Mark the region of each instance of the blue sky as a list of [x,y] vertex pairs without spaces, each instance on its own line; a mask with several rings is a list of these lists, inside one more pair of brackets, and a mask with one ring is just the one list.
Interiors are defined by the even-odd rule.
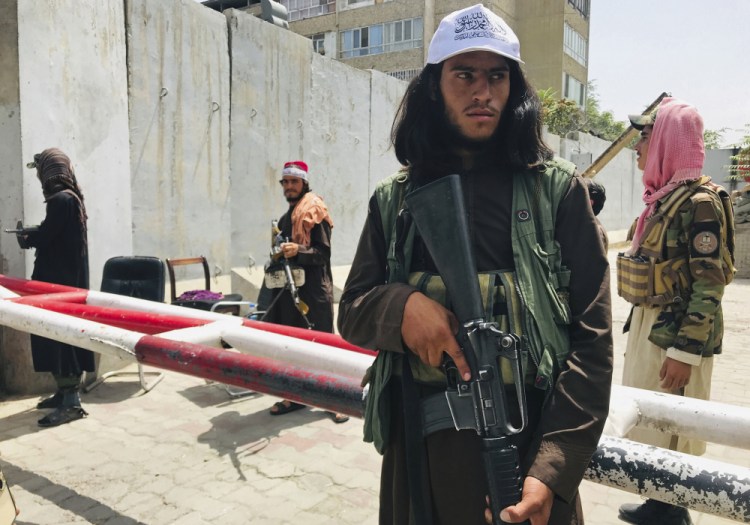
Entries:
[[589,48],[589,80],[594,82],[601,109],[611,111],[616,119],[626,121],[628,113],[639,113],[662,92],[666,91],[695,105],[703,116],[706,129],[730,128],[724,135],[723,145],[729,145],[740,141],[750,120],[750,0],[592,0],[591,5]]

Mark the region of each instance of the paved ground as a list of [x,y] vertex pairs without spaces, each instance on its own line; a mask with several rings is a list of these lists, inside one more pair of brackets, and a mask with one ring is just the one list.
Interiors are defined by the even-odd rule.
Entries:
[[[22,508],[19,525],[106,524],[110,525],[286,524],[376,524],[380,457],[361,440],[362,422],[355,419],[338,426],[321,410],[304,410],[273,418],[266,410],[276,399],[260,395],[233,400],[222,386],[170,372],[162,383],[143,396],[134,377],[110,379],[83,398],[90,417],[68,425],[42,430],[37,425],[36,397],[2,399],[0,406],[0,463]],[[725,353],[716,361],[713,400],[750,406],[750,352],[750,329],[744,315],[750,310],[750,280],[740,280],[728,288],[724,304],[727,317]],[[597,525],[622,524],[616,517],[619,504],[640,501],[637,496],[584,481],[582,492],[587,523]],[[615,381],[619,382],[625,339],[620,333],[628,311],[625,301],[614,297],[616,341]],[[750,468],[750,451],[710,445],[706,456]],[[729,520],[692,512],[696,525],[730,524]]]

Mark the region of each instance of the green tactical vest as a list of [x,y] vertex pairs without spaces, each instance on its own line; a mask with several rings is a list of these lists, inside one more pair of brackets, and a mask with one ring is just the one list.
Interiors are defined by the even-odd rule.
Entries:
[[[558,158],[546,164],[546,170],[514,174],[512,205],[513,214],[511,232],[515,269],[515,290],[521,301],[521,311],[510,314],[520,316],[523,329],[522,345],[536,368],[534,386],[549,392],[565,363],[570,348],[568,330],[571,319],[567,298],[570,273],[562,264],[559,245],[554,238],[556,216],[559,204],[569,188],[576,167],[571,163]],[[415,229],[413,225],[397,239],[396,230],[398,213],[402,210],[405,195],[414,188],[406,171],[402,170],[380,182],[375,191],[387,247],[388,282],[408,282]],[[401,354],[388,351],[380,351],[368,373],[369,384],[365,410],[364,441],[373,443],[381,455],[387,446],[390,429],[390,402],[386,386],[392,374],[400,374]],[[419,370],[425,366],[417,359],[411,359],[412,370],[415,378],[430,376],[430,372]]]

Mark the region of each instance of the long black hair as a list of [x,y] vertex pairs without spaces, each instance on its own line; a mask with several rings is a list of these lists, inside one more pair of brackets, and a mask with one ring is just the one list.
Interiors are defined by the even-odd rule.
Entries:
[[[427,64],[418,76],[412,79],[401,101],[391,129],[391,139],[397,158],[402,165],[409,167],[414,177],[423,182],[443,175],[454,156],[453,152],[455,144],[450,136],[444,101],[439,87],[443,64]],[[552,157],[552,152],[542,139],[542,126],[541,103],[533,88],[526,79],[518,63],[507,59],[510,77],[510,92],[497,129],[489,141],[488,146],[493,147],[499,162],[509,169],[524,170],[537,167]]]

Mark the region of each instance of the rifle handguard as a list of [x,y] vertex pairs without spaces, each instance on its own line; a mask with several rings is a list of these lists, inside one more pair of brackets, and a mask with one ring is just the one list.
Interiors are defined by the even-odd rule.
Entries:
[[489,486],[489,493],[497,495],[497,498],[490,498],[490,506],[494,524],[505,524],[498,516],[502,509],[516,504],[521,500],[522,492],[522,476],[519,465],[519,457],[517,447],[511,443],[509,438],[504,437],[486,438],[482,440],[482,458]]

